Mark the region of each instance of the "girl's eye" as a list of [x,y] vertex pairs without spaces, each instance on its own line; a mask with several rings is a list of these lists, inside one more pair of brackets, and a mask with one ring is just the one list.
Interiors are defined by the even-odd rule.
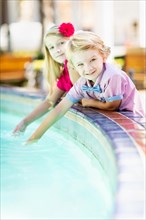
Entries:
[[61,41],[63,42],[60,42],[61,45],[65,44],[65,42]]
[[53,46],[48,49],[50,50],[54,49],[54,46]]

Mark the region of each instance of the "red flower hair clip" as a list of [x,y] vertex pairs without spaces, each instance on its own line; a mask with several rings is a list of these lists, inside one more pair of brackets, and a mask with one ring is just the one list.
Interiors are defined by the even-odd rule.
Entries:
[[70,23],[62,23],[59,27],[59,32],[63,35],[67,37],[69,37],[73,35],[75,30],[73,25]]

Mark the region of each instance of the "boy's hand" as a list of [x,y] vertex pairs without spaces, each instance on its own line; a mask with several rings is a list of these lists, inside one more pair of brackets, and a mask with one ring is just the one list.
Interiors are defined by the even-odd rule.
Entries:
[[25,147],[27,145],[31,145],[37,142],[39,140],[31,140],[29,139],[25,142],[24,143]]
[[85,107],[92,107],[92,99],[84,99],[84,97],[81,101],[82,106]]
[[33,136],[29,137],[25,143],[25,145],[29,145],[37,142],[39,139],[35,138],[35,135],[31,135]]

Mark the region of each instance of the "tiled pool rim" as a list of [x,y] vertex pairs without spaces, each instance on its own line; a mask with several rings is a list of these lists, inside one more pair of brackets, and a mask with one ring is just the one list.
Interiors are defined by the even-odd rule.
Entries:
[[[103,111],[91,108],[84,108],[79,105],[74,105],[65,116],[62,121],[57,122],[55,126],[67,132],[76,139],[86,146],[101,162],[109,175],[110,183],[114,189],[113,177],[116,176],[117,180],[115,204],[115,208],[112,220],[135,220],[139,219],[140,220],[145,219],[145,186],[144,188],[145,180],[145,155],[146,151],[145,140],[145,119],[138,116],[130,112],[113,112]],[[12,95],[22,96],[29,99],[37,104],[44,98],[43,94],[27,92],[20,88],[1,87],[1,96]],[[93,136],[96,138],[97,142],[101,143],[103,147],[101,156],[98,148],[97,151],[95,144],[92,140]],[[74,130],[74,124],[78,123],[78,128],[82,128],[85,132],[84,134],[76,128]],[[64,121],[68,119],[70,122],[70,126]],[[91,136],[85,135],[87,132],[91,134]],[[103,152],[105,153],[103,158]]]

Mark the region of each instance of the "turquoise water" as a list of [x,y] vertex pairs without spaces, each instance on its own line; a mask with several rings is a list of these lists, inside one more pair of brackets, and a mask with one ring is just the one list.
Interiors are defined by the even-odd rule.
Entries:
[[28,127],[24,135],[17,137],[12,136],[11,133],[16,124],[22,119],[22,115],[17,115],[2,111],[1,114],[1,219],[20,220],[41,220],[56,219],[60,220],[79,219],[91,219],[109,220],[112,212],[112,196],[110,188],[107,183],[105,174],[97,160],[95,160],[91,153],[83,146],[65,133],[54,128],[51,128],[43,137],[39,142],[29,146],[25,146],[23,143],[30,135],[38,125],[34,123]]

